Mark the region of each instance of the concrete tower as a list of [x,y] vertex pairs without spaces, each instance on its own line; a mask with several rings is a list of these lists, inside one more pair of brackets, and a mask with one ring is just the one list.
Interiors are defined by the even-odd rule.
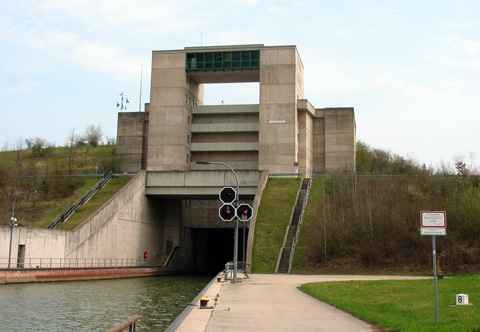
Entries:
[[[118,153],[122,158],[122,171],[137,172],[142,169],[149,171],[185,171],[206,169],[204,165],[196,165],[196,161],[202,160],[226,162],[236,170],[267,170],[272,174],[289,174],[300,173],[305,177],[338,169],[354,172],[355,166],[355,121],[353,108],[334,108],[316,109],[304,96],[304,69],[301,59],[295,46],[240,45],[236,46],[191,47],[179,50],[153,52],[152,63],[150,104],[146,105],[146,113],[119,113],[118,130]],[[215,83],[235,83],[240,82],[259,82],[259,105],[204,105],[204,84]],[[216,169],[210,165],[209,170]]]

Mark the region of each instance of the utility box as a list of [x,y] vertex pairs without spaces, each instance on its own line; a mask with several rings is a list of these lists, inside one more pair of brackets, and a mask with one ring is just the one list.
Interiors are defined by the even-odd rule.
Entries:
[[456,305],[468,305],[469,303],[469,296],[466,294],[457,294],[456,297]]

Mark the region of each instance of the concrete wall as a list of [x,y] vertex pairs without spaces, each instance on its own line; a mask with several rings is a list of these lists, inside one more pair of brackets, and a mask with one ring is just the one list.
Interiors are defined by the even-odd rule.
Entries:
[[253,214],[251,219],[249,222],[249,231],[246,252],[246,270],[249,274],[251,272],[252,260],[252,254],[254,238],[255,230],[256,218],[263,191],[266,186],[268,179],[268,171],[263,171],[260,179],[252,206]]
[[258,153],[259,131],[258,121],[259,113],[259,105],[218,105],[216,106],[194,106],[191,130],[192,134],[191,141],[191,150],[192,156],[190,166],[190,170],[223,169],[225,167],[218,165],[197,165],[195,161],[214,161],[226,163],[236,170],[258,170]]
[[118,172],[137,173],[142,169],[143,148],[145,144],[146,134],[143,129],[149,113],[139,112],[118,112],[117,137],[117,155],[121,158]]
[[270,47],[261,49],[260,58],[261,63],[260,70],[260,98],[259,135],[259,170],[267,170],[271,173],[295,173],[294,164],[297,160],[297,135],[298,131],[297,118],[297,95],[303,95],[303,91],[297,85],[297,79],[302,80],[303,67],[298,64],[299,57],[295,46],[286,46],[282,47]]
[[[11,265],[12,269],[16,267],[18,252],[18,245],[25,245],[25,258],[40,258],[44,257],[53,258],[65,258],[65,245],[68,232],[64,231],[40,229],[20,227],[14,227],[12,235],[12,258]],[[0,268],[6,268],[8,265],[8,257],[10,241],[10,227],[4,226],[0,226],[0,256],[2,259],[0,262]]]
[[[166,214],[163,207],[153,200],[149,200],[145,194],[146,171],[138,173],[128,184],[90,217],[72,231],[63,231],[40,229],[34,229],[19,227],[13,229],[12,252],[12,258],[16,258],[18,254],[18,245],[25,245],[25,258],[127,258],[134,259],[143,258],[143,253],[147,251],[150,258],[157,258],[165,255],[164,248],[163,220]],[[3,225],[0,229],[0,257],[8,257],[9,246],[10,228]],[[1,261],[1,266],[6,268],[7,262]]]
[[325,114],[325,171],[327,172],[339,169],[354,173],[355,169],[356,139],[356,126],[353,108],[327,108],[324,110]]
[[139,173],[120,191],[101,208],[81,224],[72,232],[68,234],[66,245],[66,258],[78,257],[127,258],[142,258],[144,251],[150,252],[152,258],[159,257],[162,253],[159,243],[162,237],[162,226],[155,216],[160,214],[145,197],[145,190],[146,172]]
[[190,79],[185,70],[185,51],[154,51],[152,57],[152,68],[149,113],[149,142],[147,150],[147,163],[146,170],[151,171],[174,170],[188,170],[191,156],[188,138],[192,136],[190,130],[192,114],[192,105],[203,105],[203,86]]

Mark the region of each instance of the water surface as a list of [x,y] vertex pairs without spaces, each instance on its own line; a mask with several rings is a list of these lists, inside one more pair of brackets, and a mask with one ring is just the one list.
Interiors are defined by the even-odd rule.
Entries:
[[136,315],[140,318],[137,324],[137,331],[164,331],[213,277],[209,276],[161,276],[152,277],[70,282],[40,283],[0,285],[0,331],[105,331],[132,316]]

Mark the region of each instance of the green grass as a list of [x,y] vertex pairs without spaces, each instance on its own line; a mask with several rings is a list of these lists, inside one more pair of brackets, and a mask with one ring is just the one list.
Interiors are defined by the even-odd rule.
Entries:
[[252,272],[257,273],[274,273],[279,252],[282,246],[286,230],[289,223],[292,210],[300,184],[301,179],[270,178],[263,193],[256,220],[254,241],[252,258]]
[[[57,147],[48,150],[44,155],[39,156],[35,156],[32,150],[12,151],[4,151],[0,152],[0,160],[4,163],[9,164],[13,167],[23,164],[22,168],[26,168],[26,165],[34,166],[39,174],[68,174],[69,148],[65,147]],[[115,165],[116,151],[116,145],[102,145],[97,147],[87,146],[79,146],[74,149],[73,159],[72,174],[95,174],[95,163],[100,163],[98,171],[101,174],[104,170],[112,168]],[[21,175],[32,175],[30,174],[18,174]]]
[[[30,227],[44,228],[49,223],[70,206],[87,191],[91,189],[101,178],[81,178],[84,184],[76,189],[73,194],[67,198],[53,201],[45,201],[38,199],[37,203],[38,207],[41,212],[41,216],[34,220],[24,220],[23,226]],[[80,205],[67,221],[58,225],[56,229],[67,230],[72,230],[87,218],[105,203],[128,182],[132,178],[114,178],[102,189],[98,190],[85,205]]]
[[117,178],[112,180],[102,189],[97,191],[85,205],[80,205],[74,213],[70,217],[65,223],[62,223],[57,226],[57,229],[66,230],[72,230],[86,219],[96,211],[112,197],[127,183],[132,179],[130,178]]
[[[300,289],[320,300],[326,302],[387,331],[417,332],[430,332],[457,331],[480,332],[480,301],[480,274],[473,274],[438,280],[439,324],[435,323],[434,279],[421,280],[383,281],[358,281],[313,283],[301,285]],[[455,294],[468,294],[471,305],[467,306],[455,306]]]
[[314,228],[313,221],[317,218],[316,214],[318,214],[320,210],[320,203],[323,198],[323,178],[314,178],[310,189],[307,206],[305,210],[301,227],[294,254],[294,258],[291,270],[291,273],[301,274],[302,273],[311,273],[316,270],[309,267],[308,248],[308,242],[307,235],[314,232]]

